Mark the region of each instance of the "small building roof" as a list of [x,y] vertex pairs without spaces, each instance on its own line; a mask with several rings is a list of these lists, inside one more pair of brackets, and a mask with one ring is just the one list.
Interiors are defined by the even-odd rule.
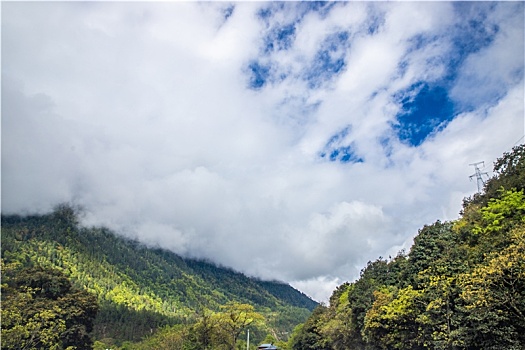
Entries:
[[271,350],[278,349],[277,347],[272,344],[262,344],[258,346],[257,349]]

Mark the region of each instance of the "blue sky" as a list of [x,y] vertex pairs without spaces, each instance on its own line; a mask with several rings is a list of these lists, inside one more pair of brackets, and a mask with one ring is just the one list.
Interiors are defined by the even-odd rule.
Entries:
[[477,185],[469,180],[474,162],[485,161],[487,172],[494,160],[524,138],[524,7],[522,2],[118,2],[6,2],[2,4],[2,212],[46,212],[60,202],[71,202],[84,207],[84,225],[104,225],[154,246],[159,245],[186,256],[206,258],[257,277],[285,280],[318,300],[326,300],[336,285],[355,279],[366,262],[409,248],[418,229],[436,220],[456,219],[464,197],[474,194]]

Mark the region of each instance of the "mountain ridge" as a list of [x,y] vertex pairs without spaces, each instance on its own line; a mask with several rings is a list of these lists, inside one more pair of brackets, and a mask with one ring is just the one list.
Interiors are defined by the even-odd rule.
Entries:
[[283,282],[267,281],[247,276],[228,267],[222,267],[207,260],[185,258],[166,249],[149,247],[135,240],[127,238],[103,227],[80,227],[77,210],[68,205],[58,205],[52,213],[43,215],[2,215],[2,258],[4,263],[17,262],[22,265],[52,267],[63,271],[74,284],[96,295],[100,305],[100,311],[95,322],[94,338],[112,338],[121,341],[136,341],[154,330],[166,325],[188,322],[205,309],[216,310],[231,300],[252,305],[267,318],[268,325],[277,334],[289,334],[295,325],[303,322],[318,304],[303,293]]

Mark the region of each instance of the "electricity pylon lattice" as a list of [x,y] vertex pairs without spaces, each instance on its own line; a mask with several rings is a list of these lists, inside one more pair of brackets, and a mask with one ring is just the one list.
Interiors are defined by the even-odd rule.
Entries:
[[477,181],[477,185],[478,193],[482,191],[481,190],[484,186],[485,185],[485,181],[483,180],[483,176],[489,177],[487,172],[482,172],[480,166],[479,168],[480,163],[484,169],[484,161],[483,161],[475,163],[469,164],[470,166],[474,166],[475,170],[475,173],[470,176],[469,177],[471,181],[475,177]]

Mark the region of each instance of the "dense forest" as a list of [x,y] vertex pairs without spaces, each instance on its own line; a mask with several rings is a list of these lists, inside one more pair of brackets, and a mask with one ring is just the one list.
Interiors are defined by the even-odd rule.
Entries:
[[302,350],[379,349],[525,349],[525,148],[522,144],[505,154],[494,163],[494,176],[486,182],[482,192],[464,200],[459,219],[448,222],[437,221],[420,229],[410,250],[388,259],[380,258],[367,264],[356,281],[339,286],[333,293],[328,305],[319,305],[284,283],[260,281],[204,261],[185,259],[169,251],[149,248],[102,228],[86,228],[79,225],[77,212],[71,206],[61,205],[51,214],[28,216],[2,216],[2,348],[9,349],[245,349],[248,329],[252,340],[251,350],[257,342],[275,343],[282,349]]
[[[252,341],[263,341],[267,336],[274,342],[284,342],[297,324],[305,321],[317,303],[287,284],[250,278],[241,273],[203,261],[182,258],[175,253],[158,248],[153,249],[103,228],[87,228],[79,225],[78,210],[68,205],[61,205],[48,215],[2,216],[2,349],[61,348],[75,345],[77,349],[90,349],[89,335],[97,348],[127,348],[156,349],[160,347],[158,338],[182,337],[189,342],[204,321],[209,329],[205,347],[197,338],[190,341],[198,348],[226,346],[231,338],[217,331],[224,324],[225,314],[252,315],[241,330],[250,325]],[[82,328],[74,343],[56,335],[60,333],[71,334],[72,328]],[[146,337],[157,340],[155,344],[141,343]],[[68,319],[72,307],[78,315],[76,319]],[[36,276],[30,281],[29,276]]]
[[464,200],[460,218],[450,222],[436,222],[421,228],[410,251],[389,259],[380,258],[367,264],[355,282],[342,284],[332,293],[329,305],[317,307],[307,321],[296,328],[289,345],[295,350],[352,349],[525,349],[525,146],[521,145],[506,153],[494,163],[494,176],[486,182],[483,192]]

